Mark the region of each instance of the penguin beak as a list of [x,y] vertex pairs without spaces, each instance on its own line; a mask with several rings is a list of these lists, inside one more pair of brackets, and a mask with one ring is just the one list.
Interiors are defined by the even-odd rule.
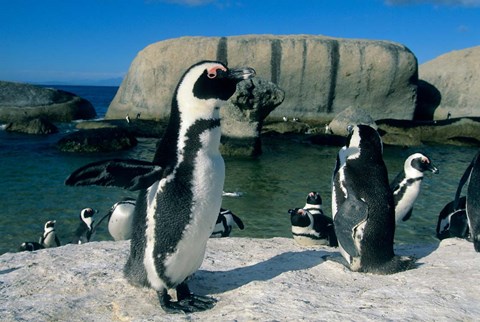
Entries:
[[256,71],[252,68],[248,67],[242,67],[244,68],[229,69],[228,72],[227,77],[234,80],[239,81],[248,79],[252,78],[256,75]]

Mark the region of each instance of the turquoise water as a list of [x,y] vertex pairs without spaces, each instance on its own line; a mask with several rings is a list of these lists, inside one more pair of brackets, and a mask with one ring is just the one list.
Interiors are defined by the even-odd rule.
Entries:
[[[0,253],[15,251],[23,241],[37,241],[43,231],[43,225],[48,220],[57,220],[57,231],[63,243],[68,242],[77,224],[80,210],[88,206],[98,210],[97,220],[108,211],[113,204],[125,196],[136,197],[135,193],[115,188],[91,187],[67,187],[62,183],[72,171],[89,162],[116,157],[149,160],[153,158],[156,140],[140,138],[139,145],[130,151],[105,154],[71,154],[59,152],[54,145],[63,134],[42,137],[7,133],[0,130],[0,170],[2,174],[0,208],[2,212],[0,219]],[[223,206],[230,209],[242,219],[246,230],[234,230],[231,236],[243,236],[265,238],[277,236],[291,237],[288,209],[303,206],[307,192],[315,190],[322,194],[325,212],[330,216],[330,181],[338,148],[313,145],[289,139],[268,137],[263,140],[263,154],[259,159],[225,158],[226,170],[225,192],[240,192],[240,197],[224,197]],[[427,173],[411,219],[397,227],[396,243],[436,243],[435,230],[438,214],[445,204],[452,200],[461,175],[477,151],[477,148],[445,146],[424,146],[416,149],[406,149],[395,147],[385,147],[384,156],[391,179],[399,172],[407,155],[419,151],[426,153],[440,170],[440,174]],[[112,88],[62,87],[73,92],[91,93],[89,99],[95,106],[101,118],[104,114],[115,92]],[[110,240],[105,224],[95,234],[94,240]],[[63,125],[62,132],[71,131],[73,125]]]

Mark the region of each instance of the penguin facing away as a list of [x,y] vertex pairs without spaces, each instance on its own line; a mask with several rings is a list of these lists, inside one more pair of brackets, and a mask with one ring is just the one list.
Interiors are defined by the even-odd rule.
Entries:
[[[230,69],[220,62],[210,61],[202,61],[189,68],[181,78],[174,92],[169,122],[164,134],[157,147],[153,162],[133,160],[109,160],[92,163],[74,171],[66,180],[66,185],[94,185],[115,186],[139,191],[134,214],[130,255],[124,269],[125,276],[132,284],[142,286],[148,285],[157,291],[160,304],[165,311],[170,313],[202,311],[213,307],[216,300],[210,297],[194,295],[189,290],[186,279],[198,269],[203,261],[207,241],[213,230],[220,209],[224,179],[224,163],[219,151],[221,133],[219,109],[235,92],[237,83],[254,76],[256,72],[252,68]],[[168,290],[176,290],[177,302],[170,297]]]
[[455,237],[460,238],[468,238],[469,234],[469,230],[467,217],[466,210],[466,196],[460,198],[456,210],[454,207],[454,200],[446,204],[439,214],[436,230],[436,235],[438,239],[442,240],[446,238],[451,238]]
[[381,139],[377,131],[368,125],[358,125],[349,128],[349,133],[346,144],[338,153],[332,181],[332,212],[334,220],[334,225],[340,251],[352,271],[367,272],[379,274],[390,274],[409,269],[412,265],[412,258],[395,256],[393,248],[395,227],[395,219],[393,195],[389,185],[387,169],[383,160],[383,148]]
[[44,232],[42,236],[41,238],[40,236],[39,243],[45,248],[56,247],[61,246],[60,240],[56,234],[55,227],[56,221],[54,220],[52,221],[47,221],[44,227]]
[[466,207],[465,207],[467,218],[468,226],[470,234],[470,238],[473,242],[475,251],[480,253],[480,150],[475,156],[467,168],[460,180],[456,193],[454,203],[454,209],[456,210],[460,209],[461,198],[460,197],[462,189],[466,182],[468,181],[468,185],[466,197]]
[[227,209],[221,208],[214,228],[212,233],[210,237],[212,238],[223,237],[229,237],[231,232],[234,227],[238,227],[240,230],[244,230],[244,225],[241,219],[232,212],[231,210]]
[[85,208],[81,210],[79,217],[80,221],[78,226],[75,232],[71,242],[73,244],[81,244],[89,242],[92,236],[94,231],[93,224],[94,223],[93,216],[97,211],[91,208]]
[[320,194],[316,192],[311,192],[307,195],[305,207],[301,208],[295,208],[288,211],[289,212],[291,221],[293,238],[296,243],[302,246],[308,246],[327,245],[333,247],[339,246],[338,244],[334,229],[333,220],[324,214],[322,208],[322,199]]
[[411,216],[413,208],[413,205],[419,195],[422,181],[424,176],[424,172],[429,171],[437,175],[440,172],[427,156],[421,153],[414,153],[408,157],[404,163],[404,168],[398,174],[391,183],[390,186],[393,192],[395,208],[395,218],[397,223],[401,221],[407,221]]

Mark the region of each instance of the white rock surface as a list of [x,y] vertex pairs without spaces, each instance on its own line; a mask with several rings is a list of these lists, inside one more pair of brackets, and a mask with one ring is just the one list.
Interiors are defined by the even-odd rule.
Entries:
[[471,321],[480,318],[480,254],[475,252],[471,243],[457,239],[444,240],[439,245],[399,246],[396,254],[417,256],[419,266],[413,270],[385,276],[351,272],[338,262],[323,259],[327,256],[338,259],[339,255],[335,248],[302,248],[294,244],[293,239],[282,238],[264,239],[236,238],[210,239],[204,264],[189,284],[194,293],[212,295],[219,301],[212,310],[188,315],[166,315],[159,306],[155,292],[150,289],[130,286],[123,277],[122,269],[129,250],[129,242],[94,242],[82,245],[71,245],[29,253],[8,253],[0,256],[0,320],[5,321],[227,321],[290,321],[294,320],[323,321]]

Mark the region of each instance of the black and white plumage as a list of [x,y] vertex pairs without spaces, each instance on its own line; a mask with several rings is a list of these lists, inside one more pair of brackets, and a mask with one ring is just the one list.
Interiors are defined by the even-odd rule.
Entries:
[[39,242],[44,248],[48,248],[61,246],[60,240],[59,239],[56,233],[55,228],[56,221],[52,220],[48,221],[47,221],[44,227],[44,232],[42,236],[41,238],[40,236]]
[[456,210],[454,206],[455,200],[452,201],[446,204],[439,214],[436,230],[436,235],[438,239],[442,240],[446,238],[468,238],[469,234],[469,230],[466,209],[466,196],[459,198],[457,208]]
[[475,251],[480,253],[480,151],[479,151],[466,169],[459,183],[456,193],[454,203],[454,209],[456,210],[460,209],[461,198],[460,196],[464,185],[468,182],[466,197],[465,207],[469,231],[471,241],[473,242]]
[[393,192],[395,208],[395,218],[397,223],[401,221],[407,221],[411,216],[414,202],[415,202],[420,192],[421,186],[424,176],[424,172],[429,171],[436,174],[440,172],[435,165],[431,162],[431,159],[424,154],[420,153],[414,153],[408,157],[404,163],[404,167],[390,184],[390,186]]
[[20,251],[34,251],[46,248],[41,244],[37,242],[24,242],[20,245],[19,250]]
[[225,237],[229,237],[231,232],[234,227],[236,227],[243,231],[244,225],[241,219],[228,209],[221,208],[213,231],[210,237],[212,238]]
[[[253,77],[255,72],[252,68],[230,69],[220,62],[204,61],[190,67],[181,78],[173,95],[170,119],[163,137],[157,146],[153,162],[130,160],[114,160],[97,162],[78,169],[66,180],[66,185],[103,185],[116,186],[134,190],[140,190],[135,207],[130,255],[124,270],[126,278],[133,284],[143,286],[148,285],[157,291],[159,301],[163,309],[168,312],[191,312],[212,308],[216,300],[203,296],[197,296],[190,293],[186,280],[190,276],[199,268],[203,260],[207,241],[213,230],[221,205],[224,176],[224,163],[219,151],[221,133],[219,108],[235,93],[237,82]],[[177,302],[170,297],[168,290],[176,290]]]
[[103,220],[107,219],[108,230],[110,234],[115,241],[126,240],[131,239],[133,227],[133,217],[136,203],[135,199],[129,198],[124,198],[124,199],[114,204],[109,211],[95,226],[94,230],[96,230]]
[[408,269],[411,265],[411,259],[395,256],[393,248],[395,227],[395,220],[393,194],[389,186],[387,169],[383,160],[383,146],[379,135],[375,129],[366,125],[350,126],[346,145],[339,151],[333,176],[332,193],[332,208],[335,230],[341,254],[347,260],[349,268],[354,271],[388,274]]
[[79,217],[80,221],[78,225],[71,242],[73,244],[81,244],[90,242],[92,236],[94,231],[94,227],[93,225],[94,221],[93,216],[97,211],[91,208],[85,208],[81,210]]
[[288,211],[290,215],[291,223],[292,227],[291,228],[294,241],[301,246],[309,246],[326,245],[334,247],[338,246],[338,244],[334,229],[333,220],[324,214],[322,208],[322,199],[320,194],[316,192],[311,192],[307,195],[305,207],[301,208],[295,208]]

